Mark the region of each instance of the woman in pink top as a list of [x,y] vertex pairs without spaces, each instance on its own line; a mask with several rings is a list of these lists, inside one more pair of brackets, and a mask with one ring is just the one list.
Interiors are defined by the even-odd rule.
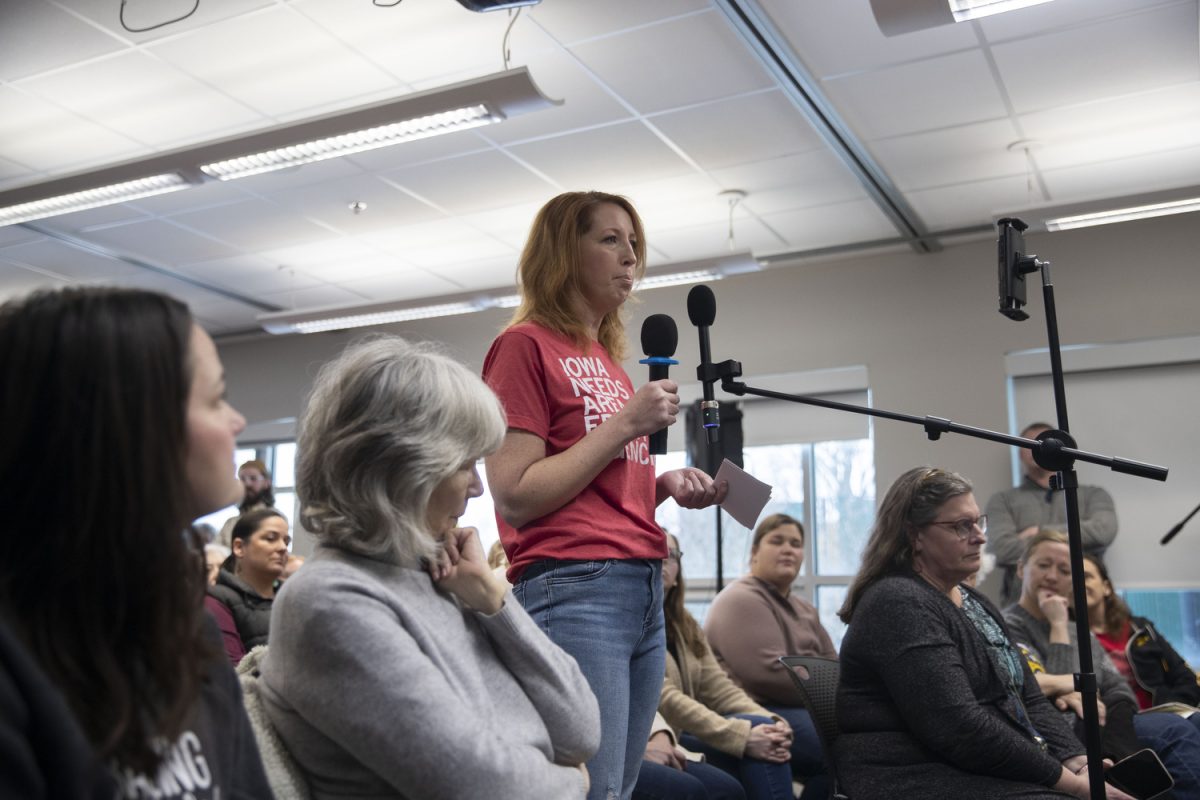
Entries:
[[753,699],[788,722],[793,731],[791,764],[794,772],[805,785],[805,797],[822,797],[828,790],[818,736],[808,711],[800,706],[795,686],[778,659],[784,655],[813,655],[836,659],[837,653],[814,608],[790,591],[803,563],[804,530],[799,521],[785,514],[774,514],[761,521],[752,540],[750,573],[720,591],[706,616],[705,632],[714,654],[733,680]]

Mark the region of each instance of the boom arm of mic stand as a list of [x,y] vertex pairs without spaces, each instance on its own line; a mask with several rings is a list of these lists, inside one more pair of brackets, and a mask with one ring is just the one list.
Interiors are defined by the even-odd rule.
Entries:
[[[1043,443],[1037,440],[1014,436],[987,429],[955,423],[947,419],[934,416],[923,417],[806,396],[790,394],[755,388],[735,379],[741,376],[741,363],[731,360],[714,365],[714,370],[721,379],[721,389],[727,393],[739,396],[751,395],[900,421],[922,426],[930,440],[938,440],[943,433],[954,433],[1030,449],[1042,447]],[[1165,482],[1169,473],[1166,467],[1099,454],[1063,446],[1058,449],[1064,457],[1108,467],[1113,471]]]

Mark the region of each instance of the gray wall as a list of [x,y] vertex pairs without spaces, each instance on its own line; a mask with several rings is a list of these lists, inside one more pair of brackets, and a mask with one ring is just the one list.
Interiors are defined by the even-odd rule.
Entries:
[[[1015,323],[997,314],[994,240],[966,242],[930,256],[901,251],[786,266],[713,283],[719,309],[712,333],[714,359],[741,359],[747,382],[766,374],[866,365],[874,406],[921,415],[932,414],[987,428],[1007,430],[1005,353],[1045,346],[1045,324],[1039,288],[1031,285],[1028,322]],[[1029,237],[1029,249],[1052,262],[1062,344],[1091,344],[1200,334],[1200,270],[1196,269],[1197,221],[1195,214]],[[349,332],[226,343],[221,346],[232,400],[252,423],[298,415],[314,369],[359,333]],[[975,481],[982,504],[993,490],[1010,485],[1010,455],[1006,449],[956,435],[929,443],[920,428],[884,420],[874,423],[878,499],[901,471],[918,463],[938,464],[963,472]],[[465,361],[478,368],[493,336],[505,322],[506,312],[494,311],[465,316],[413,322],[387,328],[407,336],[442,340]],[[698,350],[686,314],[687,286],[646,291],[631,313],[630,328],[634,350],[642,316],[669,312],[680,324],[679,372],[693,374]],[[634,357],[625,365],[636,382],[645,374]],[[1100,470],[1080,471],[1085,482],[1105,483]],[[1105,441],[1080,441],[1083,448],[1106,453]],[[1155,462],[1154,452],[1116,454]],[[1190,564],[1200,549],[1191,549]]]

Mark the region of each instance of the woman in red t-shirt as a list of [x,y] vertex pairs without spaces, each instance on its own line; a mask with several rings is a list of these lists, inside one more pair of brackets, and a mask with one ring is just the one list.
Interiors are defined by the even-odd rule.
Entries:
[[515,596],[552,640],[576,658],[600,704],[602,737],[599,753],[588,764],[592,797],[631,796],[649,733],[664,673],[661,563],[667,552],[664,534],[654,522],[654,507],[670,496],[682,507],[701,508],[722,501],[725,491],[700,470],[685,467],[656,477],[647,435],[674,423],[679,405],[676,382],[663,379],[635,388],[620,363],[626,352],[622,307],[644,272],[645,246],[642,223],[628,199],[599,192],[571,192],[554,197],[538,213],[517,268],[522,301],[509,325],[490,347],[482,375],[504,404],[509,428],[500,450],[485,460]]

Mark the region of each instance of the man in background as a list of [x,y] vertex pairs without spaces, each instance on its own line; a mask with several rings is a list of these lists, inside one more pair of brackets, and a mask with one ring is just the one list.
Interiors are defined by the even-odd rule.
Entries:
[[262,461],[254,459],[244,463],[239,467],[238,476],[243,486],[244,496],[238,507],[239,513],[226,521],[221,529],[218,540],[220,544],[230,548],[233,527],[242,514],[257,508],[274,507],[274,499],[271,475]]
[[[1043,529],[1067,530],[1064,492],[1050,490],[1050,479],[1055,473],[1036,464],[1029,449],[1021,448],[1018,454],[1025,474],[1019,486],[994,494],[986,504],[988,551],[994,554],[1002,574],[1000,607],[1016,603],[1020,596],[1020,580],[1016,567],[1030,538]],[[1101,487],[1080,485],[1078,491],[1082,541],[1084,551],[1101,557],[1116,536],[1118,527],[1113,498]],[[1020,434],[1023,438],[1037,438],[1041,432],[1053,429],[1048,423],[1036,422],[1027,426]]]

